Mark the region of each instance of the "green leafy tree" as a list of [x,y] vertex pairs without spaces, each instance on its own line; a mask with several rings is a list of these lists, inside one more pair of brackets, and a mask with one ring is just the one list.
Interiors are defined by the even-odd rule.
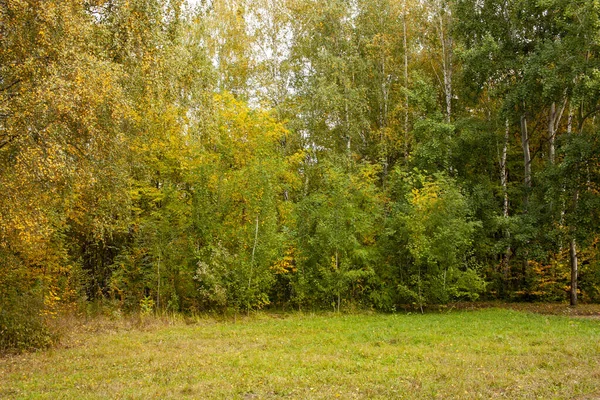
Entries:
[[484,291],[485,284],[476,265],[471,257],[471,248],[475,233],[481,224],[471,218],[468,203],[452,179],[438,173],[432,179],[419,174],[404,175],[400,172],[397,179],[406,181],[400,185],[406,190],[405,199],[399,199],[395,206],[395,211],[392,224],[395,243],[405,249],[399,261],[404,263],[399,266],[398,295],[401,300],[411,302],[422,309],[425,304],[446,303],[451,300],[467,299],[474,300]]
[[339,312],[342,302],[367,302],[370,290],[369,281],[374,277],[374,262],[376,254],[377,226],[382,220],[382,196],[376,186],[378,168],[368,164],[348,165],[343,168],[332,162],[325,162],[318,168],[319,174],[313,181],[318,180],[318,189],[301,200],[297,206],[297,224],[296,230],[297,254],[297,274],[292,284],[295,295],[294,301],[320,307],[332,306]]

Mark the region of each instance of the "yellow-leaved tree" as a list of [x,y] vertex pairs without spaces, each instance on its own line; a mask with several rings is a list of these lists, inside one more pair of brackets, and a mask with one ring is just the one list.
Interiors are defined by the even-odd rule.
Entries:
[[103,226],[110,217],[113,205],[110,200],[99,196],[118,174],[119,152],[122,139],[116,128],[127,112],[119,82],[121,72],[119,67],[104,59],[92,41],[95,30],[94,20],[78,1],[31,1],[10,0],[5,2],[0,17],[0,151],[0,227],[0,293],[2,313],[0,347],[25,347],[43,345],[49,340],[41,322],[41,313],[52,314],[63,297],[73,294],[69,249],[64,240],[70,220],[81,222],[89,212],[98,216],[93,223]]

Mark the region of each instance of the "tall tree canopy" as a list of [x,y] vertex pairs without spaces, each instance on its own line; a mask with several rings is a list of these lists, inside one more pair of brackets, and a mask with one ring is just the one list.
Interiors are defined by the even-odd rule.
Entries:
[[600,6],[593,0],[427,0],[332,0],[218,0],[187,3],[181,0],[0,0],[0,327],[2,348],[40,346],[49,341],[44,321],[62,309],[102,307],[110,312],[138,311],[200,312],[210,310],[244,312],[265,307],[332,308],[368,307],[387,311],[484,297],[519,300],[600,301],[599,213],[600,207]]

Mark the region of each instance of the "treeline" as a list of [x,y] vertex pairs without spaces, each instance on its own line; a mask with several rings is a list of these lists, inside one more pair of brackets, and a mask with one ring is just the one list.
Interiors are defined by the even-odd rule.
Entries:
[[331,0],[213,0],[191,5],[179,0],[0,0],[0,348],[43,345],[48,339],[43,320],[65,308],[104,304],[121,311],[245,311],[268,307],[324,309],[371,308],[386,311],[485,297],[529,301],[600,301],[599,201],[600,165],[600,6],[593,0]]

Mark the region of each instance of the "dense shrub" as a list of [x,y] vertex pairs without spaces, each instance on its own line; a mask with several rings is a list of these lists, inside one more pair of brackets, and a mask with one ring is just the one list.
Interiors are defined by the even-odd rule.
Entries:
[[4,292],[0,304],[0,352],[17,351],[45,348],[52,344],[54,338],[44,321],[43,313],[43,300],[42,296],[36,293],[18,293],[14,290],[8,293]]

